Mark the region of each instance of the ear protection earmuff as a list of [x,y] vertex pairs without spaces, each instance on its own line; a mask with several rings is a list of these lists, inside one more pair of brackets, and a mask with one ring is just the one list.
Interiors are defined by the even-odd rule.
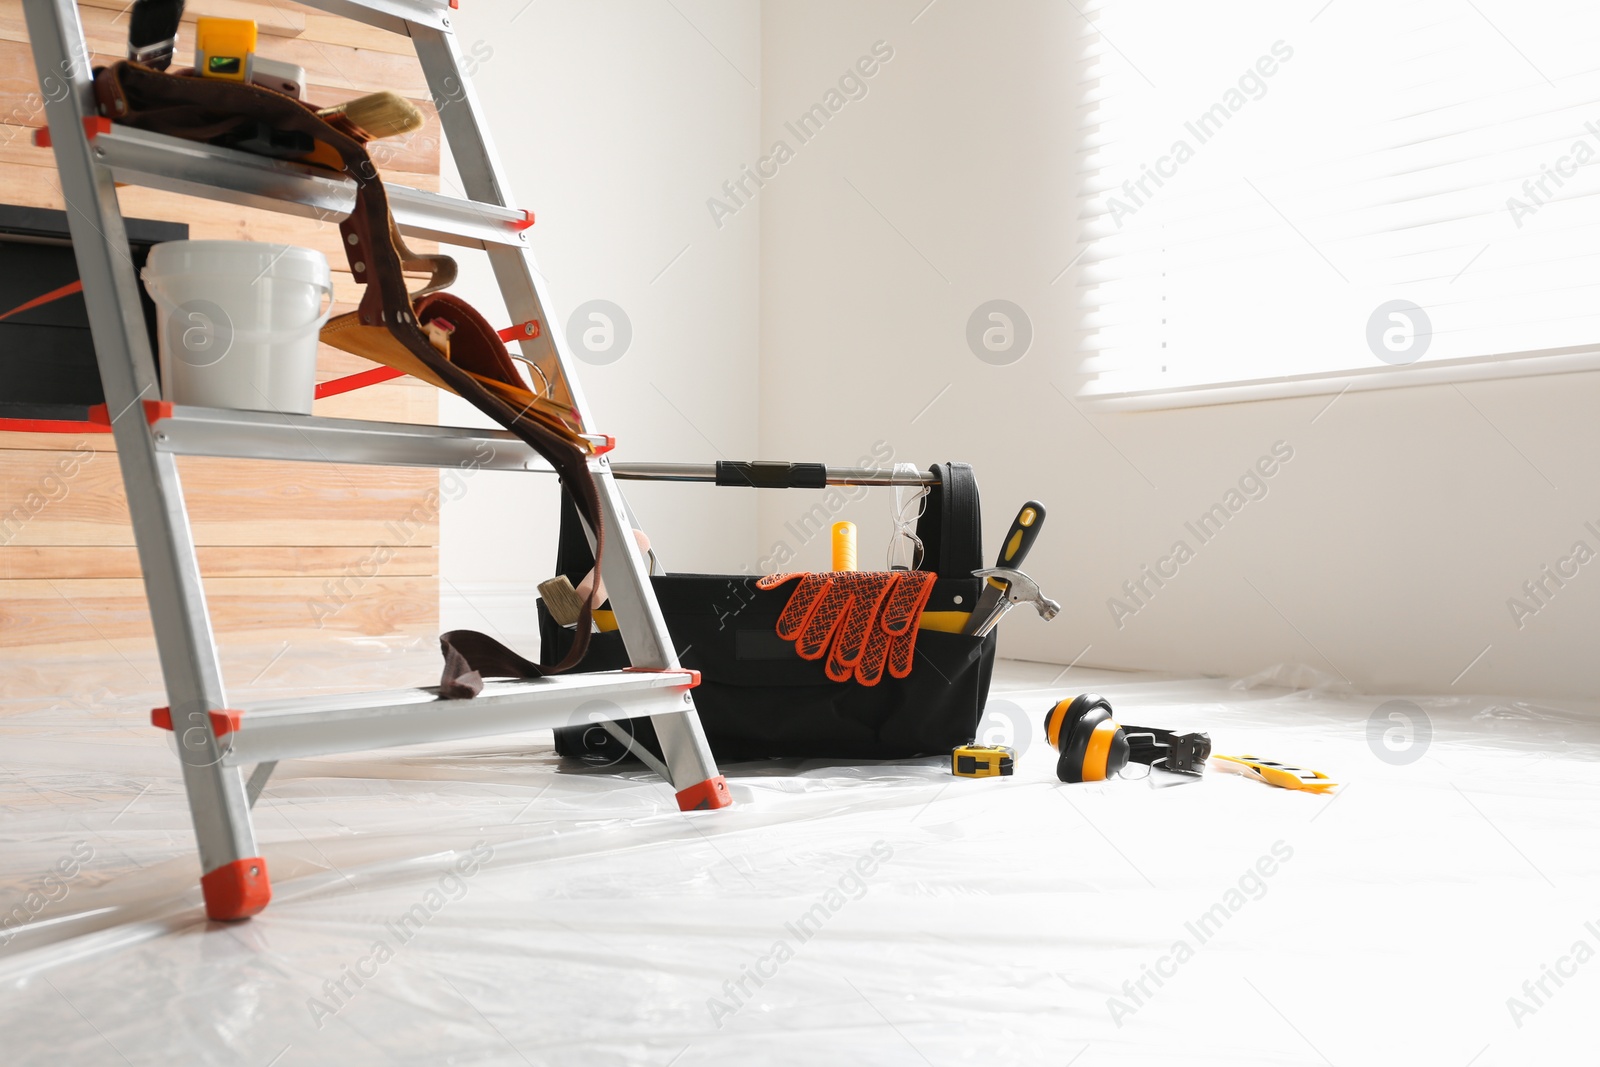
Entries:
[[1210,737],[1204,733],[1179,734],[1160,728],[1119,725],[1114,719],[1110,702],[1091,693],[1056,703],[1045,716],[1045,732],[1050,745],[1058,751],[1057,776],[1060,781],[1070,783],[1102,781],[1120,773],[1131,762],[1184,774],[1200,776],[1211,751]]
[[1112,717],[1112,707],[1105,698],[1092,694],[1085,694],[1058,702],[1045,716],[1045,730],[1049,743],[1058,751],[1057,776],[1063,782],[1074,783],[1105,780],[1123,769],[1129,761],[1129,745],[1125,734]]

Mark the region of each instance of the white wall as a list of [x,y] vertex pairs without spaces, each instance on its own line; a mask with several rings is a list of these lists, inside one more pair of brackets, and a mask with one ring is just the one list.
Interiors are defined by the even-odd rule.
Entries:
[[[1030,358],[1007,372],[985,365],[968,352],[964,338],[968,315],[980,301],[1001,296],[1027,306],[1040,334],[1060,336],[1072,326],[1065,300],[1048,300],[1049,281],[1071,257],[1070,138],[1059,134],[1072,126],[1074,73],[1067,63],[1071,8],[1050,4],[968,5],[944,2],[917,14],[922,4],[765,4],[763,11],[763,145],[782,140],[796,146],[795,157],[762,193],[762,451],[767,457],[854,463],[880,440],[893,448],[896,462],[968,461],[976,465],[995,522],[1005,522],[1028,491],[1048,500],[1050,487],[1000,469],[1027,465],[1041,435],[1028,416],[1041,408],[1047,361]],[[872,55],[874,46],[893,54],[868,81],[866,97],[847,103],[819,134],[802,146],[787,124],[821,100],[858,58]],[[881,491],[844,513],[860,525],[862,565],[883,560],[890,504]],[[812,502],[797,494],[769,495],[762,503],[762,546],[797,541],[786,526]],[[826,567],[826,544],[802,547],[802,564]],[[1026,650],[1036,656],[1060,654],[1054,643]]]
[[[480,80],[522,201],[540,212],[535,243],[563,310],[600,295],[625,306],[636,325],[635,350],[585,377],[601,420],[621,429],[622,456],[677,459],[768,458],[854,463],[881,441],[918,466],[953,458],[974,463],[984,492],[991,545],[1023,498],[1042,498],[1051,518],[1028,569],[1067,608],[1053,624],[1017,615],[1004,626],[1004,653],[1064,663],[1239,675],[1295,663],[1370,691],[1450,690],[1530,696],[1595,694],[1600,565],[1586,566],[1519,630],[1506,601],[1581,539],[1600,550],[1600,476],[1595,471],[1600,375],[1585,375],[1346,395],[1325,411],[1326,397],[1142,414],[1083,413],[1073,406],[1081,315],[1076,292],[1076,178],[1080,15],[1054,0],[741,3],[616,4],[539,0],[511,27],[480,3],[460,12],[462,41],[489,40],[498,50]],[[819,500],[815,495],[637,487],[629,496],[676,569],[737,569],[787,547],[806,568],[828,565],[824,538],[803,542],[788,525]],[[534,524],[550,509],[513,476],[486,476],[445,513],[445,577],[472,586],[506,568],[528,582],[548,575],[551,545]],[[1119,628],[1106,603],[1169,548],[1279,440],[1294,450],[1267,487]],[[964,337],[972,310],[997,297],[1024,307],[1035,335],[1025,359],[1003,368],[978,361]],[[784,125],[818,102],[880,40],[894,53],[805,144]],[[705,202],[783,139],[792,153],[775,174],[716,226]],[[880,560],[887,533],[888,495],[876,492],[840,513],[861,523],[863,565]],[[513,545],[491,530],[514,519],[535,531]],[[690,250],[652,286],[651,277],[687,244]]]
[[[1506,601],[1581,539],[1599,550],[1600,476],[1596,469],[1600,375],[1585,375],[1346,395],[1319,417],[1327,397],[1143,414],[1084,414],[1073,407],[1079,314],[1075,269],[1056,279],[1077,253],[1074,134],[1078,121],[1080,15],[1055,1],[764,4],[762,144],[786,135],[782,124],[816,100],[851,60],[882,38],[895,57],[762,192],[762,454],[850,462],[877,437],[917,464],[960,458],[977,466],[992,545],[1022,500],[1037,495],[1051,510],[1047,528],[1027,569],[1067,608],[1053,624],[1018,615],[1004,625],[1004,653],[1059,662],[1244,676],[1279,663],[1300,663],[1370,691],[1450,690],[1528,695],[1595,694],[1600,678],[1592,643],[1600,623],[1600,562],[1586,567],[1519,631]],[[1106,602],[1187,534],[1185,528],[1279,440],[1295,451],[1252,502],[1119,629]],[[1021,362],[1000,368],[976,360],[964,339],[968,315],[989,298],[1013,300],[1032,318],[1034,343]],[[772,495],[761,506],[762,545],[780,539],[801,502]],[[877,523],[864,534],[875,553],[884,535],[884,505],[876,498],[851,516]],[[826,565],[820,544],[806,564]]]
[[[643,4],[618,0],[541,0],[535,3],[465,3],[455,17],[463,55],[485,44],[494,51],[475,78],[518,204],[534,209],[533,247],[554,295],[552,322],[563,325],[575,307],[596,297],[620,305],[632,322],[632,346],[613,364],[583,367],[581,379],[600,430],[618,436],[615,458],[693,461],[749,457],[757,451],[758,217],[747,212],[717,230],[711,224],[704,200],[756,146],[759,120],[760,10],[752,3],[693,0]],[[441,515],[444,626],[488,627],[515,637],[528,630],[534,583],[553,572],[557,496],[553,477],[479,472]],[[756,538],[754,497],[707,489],[636,485],[629,500],[669,568],[706,571],[747,557]],[[506,322],[485,258],[463,253],[460,293],[499,322]],[[458,424],[485,424],[465,402],[446,396],[440,418]]]

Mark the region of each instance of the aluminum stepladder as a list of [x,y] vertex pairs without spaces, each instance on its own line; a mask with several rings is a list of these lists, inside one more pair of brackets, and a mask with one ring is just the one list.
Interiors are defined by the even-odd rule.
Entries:
[[[151,717],[175,735],[198,847],[206,912],[214,920],[244,919],[267,906],[271,893],[267,868],[256,843],[250,809],[278,760],[551,727],[650,716],[665,755],[665,770],[682,810],[724,807],[731,799],[706,743],[690,691],[700,678],[679,665],[607,457],[589,460],[609,535],[602,572],[632,669],[489,684],[475,700],[446,700],[428,688],[233,706],[226,697],[176,462],[177,455],[434,467],[472,462],[485,469],[549,470],[532,449],[508,432],[182,407],[163,402],[114,184],[124,182],[337,222],[354,203],[354,184],[329,172],[112,125],[94,110],[88,49],[74,0],[23,1],[116,448],[120,463],[169,704]],[[458,60],[447,0],[305,0],[310,6],[412,38],[469,200],[389,185],[393,212],[402,232],[487,252],[513,322],[545,326],[519,334],[522,354],[537,364],[553,393],[578,411],[586,433],[595,427],[526,240],[530,215],[512,206],[471,82]]]

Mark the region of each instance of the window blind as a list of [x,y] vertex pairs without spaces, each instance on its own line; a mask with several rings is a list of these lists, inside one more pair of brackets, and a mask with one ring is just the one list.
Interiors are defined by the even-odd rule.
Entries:
[[1261,386],[1301,386],[1283,391],[1332,391],[1329,382],[1401,383],[1403,375],[1457,371],[1463,378],[1600,364],[1600,5],[1559,0],[1512,3],[1487,0],[1334,0],[1323,8],[1248,0],[1202,4],[1094,0],[1084,3],[1081,170],[1085,248],[1078,277],[1087,324],[1083,396],[1113,401],[1260,395]]

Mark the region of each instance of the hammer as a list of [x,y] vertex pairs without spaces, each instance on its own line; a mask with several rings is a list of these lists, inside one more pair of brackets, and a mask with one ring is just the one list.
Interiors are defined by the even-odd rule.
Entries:
[[1032,578],[1023,572],[1012,568],[998,567],[973,571],[975,577],[994,578],[1007,584],[1004,600],[997,604],[991,614],[970,635],[981,637],[992,631],[1010,608],[1021,603],[1033,604],[1041,617],[1047,621],[1054,618],[1060,611],[1060,604],[1046,597]]

